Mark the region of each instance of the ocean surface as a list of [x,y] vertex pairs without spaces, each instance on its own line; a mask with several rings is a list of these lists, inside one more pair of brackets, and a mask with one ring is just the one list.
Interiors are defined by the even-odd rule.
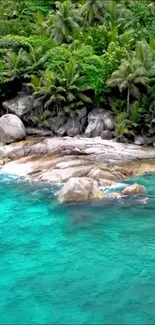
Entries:
[[55,195],[58,187],[40,186],[20,181],[15,177],[0,174],[0,324],[155,324],[155,175],[151,175],[131,180],[127,183],[138,182],[146,186],[149,199],[148,205],[142,205],[137,198],[116,200],[109,202],[96,201],[83,204],[58,204]]

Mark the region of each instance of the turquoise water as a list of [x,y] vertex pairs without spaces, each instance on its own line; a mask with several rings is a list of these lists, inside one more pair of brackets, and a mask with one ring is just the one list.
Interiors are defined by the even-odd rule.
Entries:
[[139,204],[137,199],[127,199],[108,203],[102,202],[97,202],[75,205],[59,205],[56,201],[54,194],[57,188],[43,187],[24,183],[0,174],[0,324],[146,324],[155,324],[155,176],[149,175],[137,180],[146,186],[149,198],[149,204],[145,206]]

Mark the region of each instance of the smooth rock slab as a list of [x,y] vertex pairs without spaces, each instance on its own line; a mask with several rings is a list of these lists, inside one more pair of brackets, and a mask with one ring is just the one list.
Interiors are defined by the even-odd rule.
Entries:
[[63,169],[53,169],[50,171],[44,172],[42,176],[39,178],[43,181],[47,181],[51,183],[63,183],[69,180],[70,178],[75,177],[86,177],[91,169],[93,167],[89,166],[76,166],[78,167],[74,167]]

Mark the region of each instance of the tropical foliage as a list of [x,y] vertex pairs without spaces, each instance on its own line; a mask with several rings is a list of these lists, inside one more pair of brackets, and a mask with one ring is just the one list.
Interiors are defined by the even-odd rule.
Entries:
[[[94,107],[102,107],[112,111],[116,116],[116,123],[115,132],[116,136],[126,136],[130,138],[135,134],[153,134],[153,127],[155,119],[155,2],[151,0],[68,0],[57,1],[53,0],[6,0],[0,2],[0,102],[6,99],[9,92],[9,98],[13,98],[17,92],[15,88],[18,79],[18,89],[33,95],[37,103],[41,103],[37,118],[40,124],[46,125],[46,121],[55,110],[58,114],[73,116],[76,112],[85,107],[89,111]],[[13,82],[14,87],[9,88]]]

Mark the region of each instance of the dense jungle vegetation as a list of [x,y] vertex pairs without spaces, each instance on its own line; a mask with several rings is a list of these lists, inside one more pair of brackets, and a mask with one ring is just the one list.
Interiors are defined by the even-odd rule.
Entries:
[[113,111],[116,116],[115,136],[121,136],[125,135],[132,138],[135,134],[146,134],[150,136],[155,134],[155,2],[148,0],[68,0],[64,1],[44,0],[3,0],[0,4],[0,103],[6,99],[15,97],[19,91],[31,94],[36,98],[36,107],[38,107],[37,117],[41,123],[48,123],[48,119],[54,110],[59,114],[73,116],[77,111],[87,106],[88,112],[94,107],[101,107]]

